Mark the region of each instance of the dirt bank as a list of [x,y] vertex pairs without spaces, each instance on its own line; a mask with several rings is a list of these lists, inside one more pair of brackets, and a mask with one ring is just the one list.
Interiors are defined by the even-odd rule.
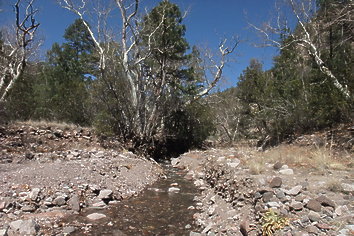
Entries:
[[161,168],[156,164],[122,149],[119,143],[113,140],[101,140],[90,129],[64,125],[41,123],[26,124],[18,123],[0,128],[0,235],[16,235],[25,234],[34,235],[60,233],[67,234],[68,230],[56,224],[57,220],[70,214],[76,214],[84,208],[104,208],[121,200],[136,195],[148,185],[153,183],[163,174]]
[[[295,235],[351,235],[354,231],[354,177],[353,166],[349,164],[336,169],[328,167],[321,168],[308,165],[301,159],[302,165],[289,161],[291,155],[296,156],[295,150],[299,151],[298,147],[292,149],[286,153],[284,146],[281,150],[283,159],[270,159],[272,155],[278,154],[278,151],[259,152],[248,149],[237,148],[219,149],[214,149],[202,152],[196,151],[187,153],[176,159],[172,160],[173,166],[189,170],[186,178],[193,179],[195,184],[200,188],[201,194],[195,198],[197,207],[201,212],[194,215],[196,222],[201,228],[201,235],[261,235]],[[307,148],[300,148],[305,153],[300,153],[302,156],[314,150]],[[265,156],[269,158],[260,162],[259,156]],[[310,160],[308,164],[315,163]],[[258,162],[258,167],[253,165]],[[257,162],[252,162],[253,158]]]

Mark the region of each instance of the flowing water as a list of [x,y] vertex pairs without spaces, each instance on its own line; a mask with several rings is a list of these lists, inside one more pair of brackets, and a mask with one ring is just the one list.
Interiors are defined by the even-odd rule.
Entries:
[[[101,210],[89,210],[83,214],[86,215],[93,212],[106,214],[107,217],[91,224],[89,231],[84,235],[188,235],[192,231],[197,231],[193,223],[193,215],[196,211],[187,208],[194,205],[193,197],[199,192],[192,182],[183,178],[184,173],[169,166],[165,166],[167,179],[162,179],[150,186],[138,196],[121,202],[107,209]],[[168,189],[174,185],[181,190],[178,192],[169,192]],[[84,231],[76,231],[74,235],[83,235]]]

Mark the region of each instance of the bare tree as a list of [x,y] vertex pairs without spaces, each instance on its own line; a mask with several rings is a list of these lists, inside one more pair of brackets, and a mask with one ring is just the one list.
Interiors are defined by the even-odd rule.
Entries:
[[[144,139],[150,138],[162,132],[165,120],[164,114],[168,101],[166,98],[171,91],[171,76],[167,72],[167,67],[171,65],[166,61],[162,60],[158,73],[145,62],[153,57],[154,52],[161,52],[167,49],[159,48],[155,41],[159,33],[164,30],[162,25],[166,24],[168,16],[166,13],[167,9],[162,9],[159,18],[159,22],[152,28],[145,30],[148,26],[144,25],[144,20],[139,14],[140,0],[114,0],[115,6],[120,13],[120,17],[121,23],[119,44],[118,48],[120,56],[118,60],[110,56],[110,51],[106,47],[112,43],[105,41],[108,37],[99,37],[100,30],[95,30],[87,23],[84,24],[94,41],[98,53],[100,57],[99,67],[101,71],[102,80],[109,76],[107,62],[120,64],[124,75],[115,79],[122,80],[125,86],[124,97],[125,105],[116,110],[120,113],[119,117],[125,122],[124,126],[129,128],[131,133],[127,135]],[[213,78],[202,88],[196,94],[193,99],[197,99],[208,94],[221,78],[228,55],[234,51],[239,41],[227,47],[225,39],[219,46],[220,58],[220,62],[214,64]],[[84,0],[59,0],[60,5],[64,8],[76,14],[84,22],[88,22],[87,15],[84,14],[88,12],[87,5],[88,1]],[[122,103],[122,96],[116,93],[115,97]],[[145,21],[149,15],[145,14]],[[173,48],[176,45],[169,45]]]
[[36,21],[35,16],[38,10],[33,7],[34,0],[27,1],[21,0],[17,0],[14,6],[15,16],[15,31],[13,35],[10,31],[5,32],[3,36],[3,41],[0,47],[0,102],[3,102],[9,92],[13,87],[15,83],[23,73],[25,69],[28,58],[30,57],[34,50],[34,40],[36,31],[40,24]]
[[[274,46],[280,49],[286,49],[291,46],[295,45],[303,49],[301,50],[314,59],[314,61],[320,70],[345,97],[349,99],[351,96],[350,92],[345,82],[340,81],[330,68],[325,63],[320,49],[321,45],[320,35],[322,35],[324,29],[339,22],[347,22],[352,24],[352,17],[354,12],[353,3],[351,2],[340,7],[334,19],[324,25],[324,22],[320,21],[316,21],[317,7],[315,0],[282,0],[286,2],[284,6],[280,4],[276,6],[277,12],[277,16],[275,20],[264,23],[262,27],[251,24],[249,24],[262,35],[266,46]],[[292,20],[296,22],[297,26],[295,30],[290,30],[289,24]],[[352,40],[353,34],[347,38],[343,38],[342,42]],[[281,40],[287,39],[285,43]]]

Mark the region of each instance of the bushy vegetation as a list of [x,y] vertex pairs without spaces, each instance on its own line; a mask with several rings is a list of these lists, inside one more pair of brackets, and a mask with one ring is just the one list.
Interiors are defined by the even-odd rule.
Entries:
[[[313,56],[300,45],[290,37],[283,37],[279,55],[274,58],[274,65],[270,70],[264,71],[260,62],[255,59],[251,60],[250,64],[243,72],[239,79],[236,87],[215,95],[212,100],[216,105],[214,109],[220,137],[228,141],[235,141],[234,137],[259,139],[258,145],[263,146],[275,144],[298,135],[334,126],[340,123],[353,122],[353,108],[354,101],[352,95],[346,97],[334,84],[332,80],[323,72]],[[327,22],[331,22],[330,27],[322,27],[315,39],[317,43],[316,45],[325,64],[350,93],[354,93],[353,38],[349,36],[354,28],[353,23],[348,21],[332,21],[338,9],[342,10],[341,14],[352,7],[351,3],[346,1],[320,1],[318,11],[310,24],[323,25]],[[294,31],[293,35],[303,34],[297,27]],[[221,110],[219,104],[223,104]]]
[[[138,21],[136,36],[137,42],[131,47],[133,54],[126,54],[124,43],[110,39],[97,45],[87,27],[88,23],[78,18],[64,33],[65,42],[61,44],[55,43],[47,53],[46,61],[39,63],[28,63],[25,71],[9,94],[6,103],[1,105],[1,112],[5,111],[9,119],[27,120],[27,119],[63,121],[86,126],[94,126],[99,134],[118,136],[123,142],[132,144],[133,149],[153,155],[164,155],[168,152],[182,152],[194,147],[199,147],[206,138],[212,134],[224,142],[232,142],[243,139],[257,139],[259,146],[271,145],[300,134],[333,126],[339,123],[353,121],[353,95],[354,89],[353,68],[353,22],[337,20],[336,13],[352,8],[351,1],[318,1],[318,10],[309,24],[324,25],[328,27],[316,28],[319,32],[314,41],[325,66],[336,76],[336,80],[350,92],[350,96],[346,96],[323,70],[314,56],[296,43],[297,37],[303,34],[299,25],[289,34],[280,35],[281,45],[279,55],[275,57],[273,67],[265,71],[258,59],[253,59],[238,79],[237,85],[224,91],[195,99],[199,89],[203,88],[204,70],[198,49],[190,46],[185,38],[186,27],[182,23],[183,18],[178,6],[168,1],[164,0]],[[138,60],[128,62],[129,57]],[[97,49],[104,49],[104,54]]]

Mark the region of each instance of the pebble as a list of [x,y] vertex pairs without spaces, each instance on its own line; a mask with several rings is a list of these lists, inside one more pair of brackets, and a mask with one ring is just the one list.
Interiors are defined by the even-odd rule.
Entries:
[[293,175],[294,173],[293,169],[282,169],[278,171],[280,172],[278,173],[285,175]]
[[168,190],[168,192],[179,192],[180,190],[180,188],[174,187],[170,187]]
[[106,217],[106,215],[99,213],[94,213],[87,215],[87,218],[91,220],[98,220]]
[[302,186],[300,185],[298,185],[294,187],[289,190],[288,189],[285,193],[288,195],[294,196],[298,195],[301,191],[302,190]]
[[103,200],[110,199],[112,198],[113,191],[109,189],[105,189],[100,191],[98,197],[96,197]]

